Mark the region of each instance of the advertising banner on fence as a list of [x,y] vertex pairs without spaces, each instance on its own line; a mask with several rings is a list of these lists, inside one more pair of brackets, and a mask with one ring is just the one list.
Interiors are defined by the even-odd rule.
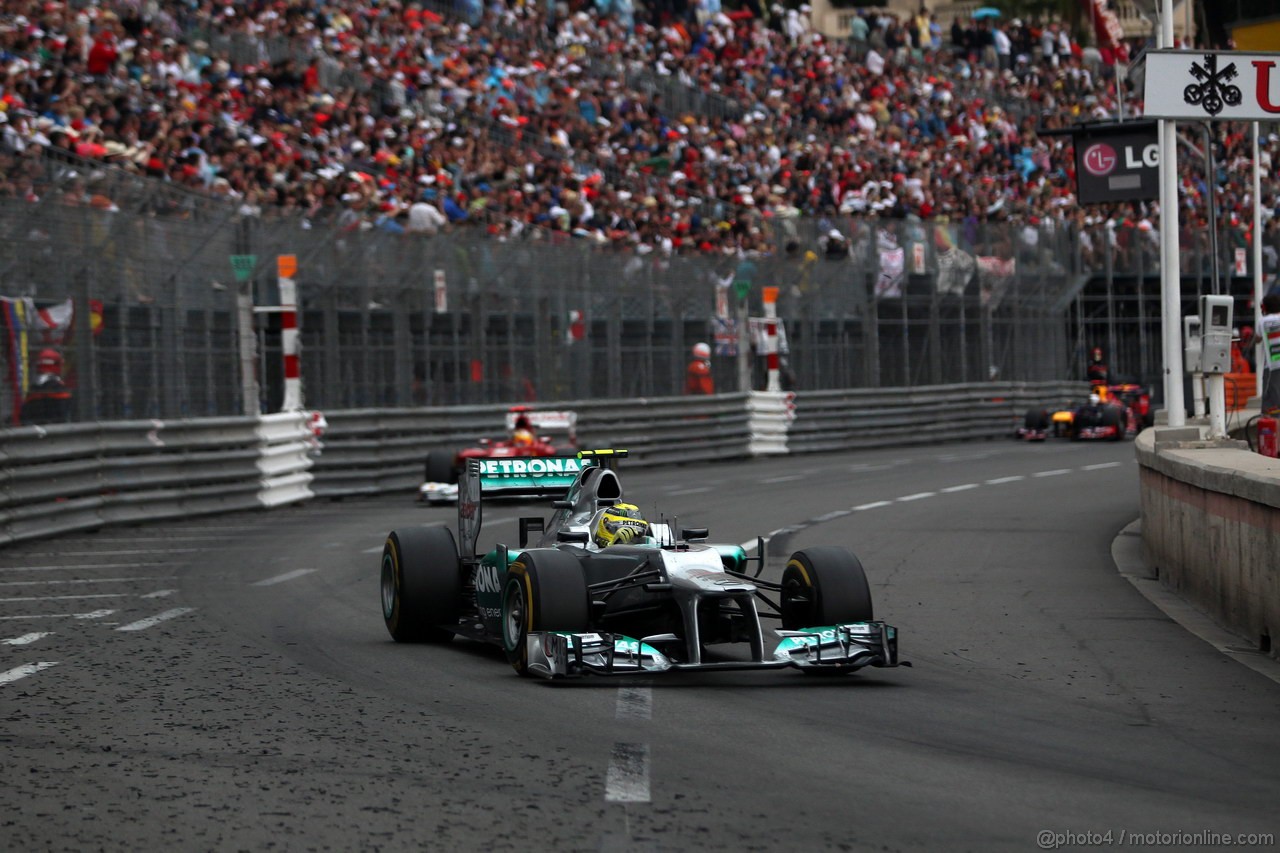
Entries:
[[1145,96],[1145,114],[1147,118],[1280,121],[1280,53],[1153,51],[1146,54]]
[[1157,124],[1153,122],[1129,122],[1095,127],[1086,126],[1072,133],[1077,163],[1078,201],[1083,204],[1156,199],[1159,193],[1159,153]]

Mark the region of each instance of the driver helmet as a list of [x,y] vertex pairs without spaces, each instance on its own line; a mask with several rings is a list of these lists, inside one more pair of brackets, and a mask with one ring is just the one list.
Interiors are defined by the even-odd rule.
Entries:
[[522,447],[532,446],[535,441],[534,434],[528,429],[517,428],[514,432],[512,438],[512,442],[515,446]]
[[711,350],[709,345],[704,342],[699,342],[694,345],[692,349],[692,354],[694,358],[702,360],[709,360],[711,357]]
[[1097,393],[1092,393],[1089,398],[1090,404],[1094,406],[1099,405],[1102,401],[1101,396]]
[[614,544],[628,544],[645,534],[648,526],[635,504],[618,503],[606,508],[601,514],[593,532],[595,544],[602,548]]

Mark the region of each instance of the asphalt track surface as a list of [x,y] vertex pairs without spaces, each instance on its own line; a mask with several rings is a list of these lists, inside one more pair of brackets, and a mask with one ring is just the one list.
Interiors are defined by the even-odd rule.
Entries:
[[[397,645],[386,635],[378,605],[378,552],[389,528],[452,520],[452,509],[421,509],[407,496],[349,500],[69,536],[0,550],[0,710],[3,715],[0,835],[7,850],[767,850],[1032,850],[1110,836],[1112,846],[1138,850],[1147,832],[1211,842],[1211,834],[1280,833],[1280,685],[1227,658],[1164,616],[1115,571],[1110,543],[1138,515],[1137,471],[1130,443],[1028,445],[1009,441],[622,472],[627,495],[649,513],[709,526],[714,541],[746,542],[768,532],[771,574],[792,550],[810,544],[847,543],[866,565],[879,617],[899,626],[902,655],[916,666],[819,680],[791,670],[546,683],[516,678],[497,650],[461,640],[445,646]],[[518,507],[490,508],[482,543],[515,539]]]

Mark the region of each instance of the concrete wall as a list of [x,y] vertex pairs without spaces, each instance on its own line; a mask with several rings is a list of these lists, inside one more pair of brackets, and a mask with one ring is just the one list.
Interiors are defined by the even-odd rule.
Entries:
[[1276,656],[1280,642],[1280,461],[1252,453],[1242,441],[1201,441],[1199,427],[1149,429],[1135,441],[1140,474],[1142,536],[1148,560],[1156,569],[1162,583],[1205,611],[1215,620]]

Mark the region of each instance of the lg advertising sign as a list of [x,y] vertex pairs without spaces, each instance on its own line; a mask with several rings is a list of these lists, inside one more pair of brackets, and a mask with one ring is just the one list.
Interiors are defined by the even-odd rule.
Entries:
[[1155,122],[1130,122],[1121,124],[1081,129],[1073,132],[1079,202],[1083,204],[1154,199],[1158,197],[1159,181],[1159,153],[1157,128]]
[[1152,51],[1146,55],[1145,114],[1148,118],[1187,120],[1279,121],[1280,114],[1280,53],[1261,54],[1234,52]]

